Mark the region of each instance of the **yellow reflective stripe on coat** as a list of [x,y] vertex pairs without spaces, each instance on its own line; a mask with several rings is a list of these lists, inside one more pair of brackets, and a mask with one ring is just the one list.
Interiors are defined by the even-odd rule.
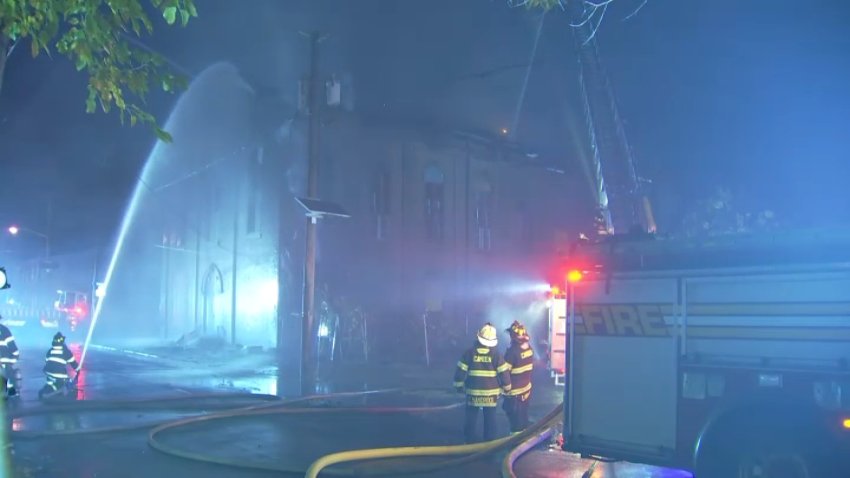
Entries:
[[514,375],[532,371],[533,367],[532,363],[519,367],[513,368],[511,370],[511,374]]
[[468,371],[469,368],[467,364],[462,361],[459,361],[457,365],[457,367],[464,371]]
[[472,396],[497,396],[501,394],[501,389],[498,388],[494,389],[486,389],[482,390],[476,389],[468,389],[468,387],[465,391],[466,394]]
[[522,395],[530,391],[532,387],[532,383],[530,383],[526,385],[526,386],[511,390],[508,394],[512,396]]
[[495,377],[497,376],[497,372],[492,370],[473,370],[469,371],[469,376],[474,377]]
[[511,366],[508,362],[505,362],[496,369],[497,372],[501,373],[510,370]]

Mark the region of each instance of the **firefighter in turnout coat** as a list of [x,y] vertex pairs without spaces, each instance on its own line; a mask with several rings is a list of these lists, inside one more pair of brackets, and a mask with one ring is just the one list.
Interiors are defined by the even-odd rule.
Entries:
[[505,360],[510,369],[510,376],[512,387],[504,401],[503,407],[509,417],[511,433],[519,433],[529,426],[528,412],[532,387],[532,375],[534,356],[533,350],[529,343],[529,336],[525,327],[519,321],[514,321],[512,325],[505,331],[509,333],[511,340],[511,344],[505,354]]
[[[0,324],[0,373],[6,393],[10,396],[16,396],[20,389],[21,373],[17,366],[20,353],[16,343],[15,338],[9,328],[5,324]],[[0,315],[0,321],[4,318]]]
[[500,395],[509,393],[511,389],[509,366],[495,348],[498,343],[496,327],[488,323],[479,330],[476,343],[466,351],[458,362],[454,378],[454,385],[457,391],[466,395],[464,435],[467,443],[476,442],[476,428],[479,410],[483,413],[483,435],[485,442],[496,438],[495,416]]
[[79,366],[73,354],[66,344],[64,335],[58,331],[53,338],[52,345],[46,355],[46,359],[43,371],[45,373],[47,383],[41,390],[39,394],[40,398],[66,392],[66,386],[70,377],[68,371],[68,367],[73,368],[76,373]]

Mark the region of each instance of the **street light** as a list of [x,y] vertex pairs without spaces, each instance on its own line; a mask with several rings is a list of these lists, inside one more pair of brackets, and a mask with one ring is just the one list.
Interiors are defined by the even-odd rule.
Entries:
[[32,234],[41,238],[45,241],[45,259],[49,259],[50,255],[50,243],[49,238],[46,234],[24,227],[16,225],[10,225],[7,229],[8,233],[14,236],[18,236],[22,232],[26,232]]

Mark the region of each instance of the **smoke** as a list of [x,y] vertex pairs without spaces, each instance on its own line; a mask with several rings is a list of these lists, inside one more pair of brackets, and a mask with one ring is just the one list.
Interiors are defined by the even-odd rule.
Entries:
[[505,301],[495,301],[491,303],[487,309],[486,318],[492,324],[500,331],[504,331],[516,320],[520,321],[530,330],[536,330],[542,321],[546,320],[547,302],[543,298],[522,304]]

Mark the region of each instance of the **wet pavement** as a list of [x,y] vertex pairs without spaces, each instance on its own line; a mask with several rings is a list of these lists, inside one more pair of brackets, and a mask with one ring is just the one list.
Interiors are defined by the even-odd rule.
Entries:
[[[22,344],[23,398],[15,407],[23,415],[12,422],[17,476],[25,477],[227,477],[282,476],[281,472],[242,468],[175,457],[150,448],[147,434],[154,425],[179,419],[252,406],[269,406],[268,397],[243,394],[274,392],[274,371],[268,354],[243,354],[224,365],[194,360],[192,353],[168,354],[168,350],[139,354],[105,348],[90,348],[80,383],[79,401],[59,406],[63,408],[47,414],[32,412],[42,409],[35,396],[43,381],[40,371],[45,350]],[[315,409],[298,412],[278,409],[201,422],[162,431],[155,437],[162,446],[203,459],[272,470],[302,470],[318,457],[330,452],[372,447],[459,444],[463,409],[450,407],[460,397],[439,391],[328,399],[308,404]],[[413,386],[417,388],[446,387],[452,370],[389,366],[370,376],[360,365],[352,368],[324,367],[326,391]],[[560,451],[549,451],[545,444],[517,461],[517,476],[527,478],[580,477],[593,463]],[[445,470],[416,475],[431,477],[500,477],[500,457],[494,456]],[[593,476],[627,478],[648,477],[685,478],[688,474],[629,464],[599,465]],[[560,391],[544,376],[537,380],[532,418],[545,416],[560,400]],[[430,411],[352,410],[341,412],[339,408],[430,406]],[[393,468],[420,465],[424,460],[395,461]],[[168,402],[147,402],[152,397],[174,397]],[[506,419],[499,418],[500,433],[506,433]],[[208,397],[211,393],[230,394],[225,398]],[[284,473],[283,476],[303,476],[303,473]],[[129,400],[143,400],[139,403],[124,403]]]

